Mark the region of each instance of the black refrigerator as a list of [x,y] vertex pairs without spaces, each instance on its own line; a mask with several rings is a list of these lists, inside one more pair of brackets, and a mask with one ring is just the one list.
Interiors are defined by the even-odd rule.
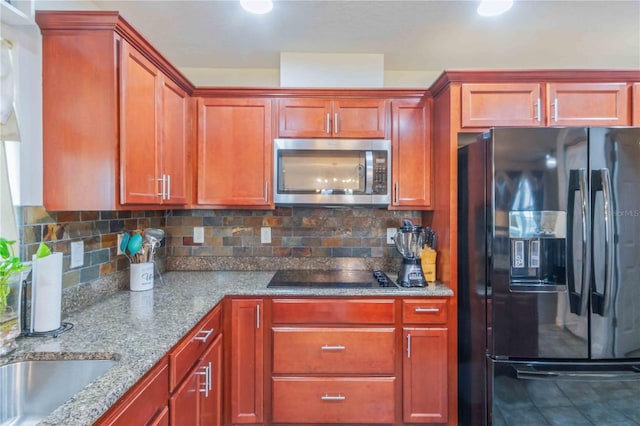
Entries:
[[461,425],[605,425],[640,425],[640,128],[534,128],[492,129],[474,142],[458,149],[459,340],[459,416]]

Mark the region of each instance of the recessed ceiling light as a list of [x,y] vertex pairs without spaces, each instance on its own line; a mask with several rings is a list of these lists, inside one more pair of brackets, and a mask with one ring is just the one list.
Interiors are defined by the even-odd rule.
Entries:
[[501,14],[509,10],[513,5],[513,0],[481,0],[480,4],[477,9],[477,13],[482,16],[496,16]]
[[273,7],[272,0],[240,0],[240,3],[243,9],[249,12],[256,14],[265,14],[271,11]]

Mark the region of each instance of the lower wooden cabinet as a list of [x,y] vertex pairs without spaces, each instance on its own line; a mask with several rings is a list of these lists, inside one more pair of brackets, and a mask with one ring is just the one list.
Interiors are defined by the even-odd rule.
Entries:
[[446,423],[449,417],[448,350],[448,312],[446,299],[426,298],[422,299],[404,299],[402,303],[403,321],[403,354],[402,377],[403,401],[403,422],[408,423]]
[[223,345],[222,335],[219,335],[213,342],[202,358],[199,365],[202,371],[206,371],[205,382],[200,388],[200,404],[199,408],[200,420],[200,424],[204,426],[220,426],[222,423],[222,398],[223,394],[222,383]]
[[[280,297],[276,298],[230,298],[207,314],[180,342],[104,415],[98,420],[97,425],[166,425],[211,426],[247,424],[444,424],[455,421],[449,392],[448,337],[448,302],[447,298],[342,297]],[[224,365],[230,367],[223,378]]]
[[446,423],[448,419],[448,410],[447,359],[447,328],[412,328],[408,327],[403,329],[404,343],[403,374],[403,419],[405,423]]
[[272,417],[273,423],[364,423],[368,424],[393,423],[395,418],[395,377],[274,377],[272,386],[273,392]]
[[169,393],[169,371],[167,359],[163,358],[135,385],[94,424],[99,425],[116,425],[120,426],[155,424],[159,425],[168,424],[168,414],[167,404]]
[[230,411],[231,423],[263,423],[263,394],[264,378],[263,374],[264,368],[263,353],[264,331],[262,313],[264,312],[262,299],[232,299],[231,304],[231,340],[230,361],[231,368],[229,372],[230,380]]

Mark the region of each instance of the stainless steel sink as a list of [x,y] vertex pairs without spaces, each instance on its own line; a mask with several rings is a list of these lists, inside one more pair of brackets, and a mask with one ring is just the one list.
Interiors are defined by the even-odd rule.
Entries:
[[51,361],[21,361],[0,366],[0,426],[35,425],[99,376],[118,363],[112,360],[53,360]]

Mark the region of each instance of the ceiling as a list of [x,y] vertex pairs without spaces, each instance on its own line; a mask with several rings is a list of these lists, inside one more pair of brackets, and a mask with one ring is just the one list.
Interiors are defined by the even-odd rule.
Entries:
[[516,0],[512,9],[502,16],[489,18],[476,15],[477,1],[405,1],[275,0],[272,12],[266,15],[253,15],[243,11],[237,0],[211,0],[205,1],[183,0],[127,0],[62,1],[36,0],[36,9],[63,8],[117,10],[173,63],[180,68],[279,68],[280,52],[337,53],[384,53],[384,69],[389,70],[412,71],[441,71],[445,69],[476,69],[605,68],[640,69],[640,0],[609,1],[539,1]]

